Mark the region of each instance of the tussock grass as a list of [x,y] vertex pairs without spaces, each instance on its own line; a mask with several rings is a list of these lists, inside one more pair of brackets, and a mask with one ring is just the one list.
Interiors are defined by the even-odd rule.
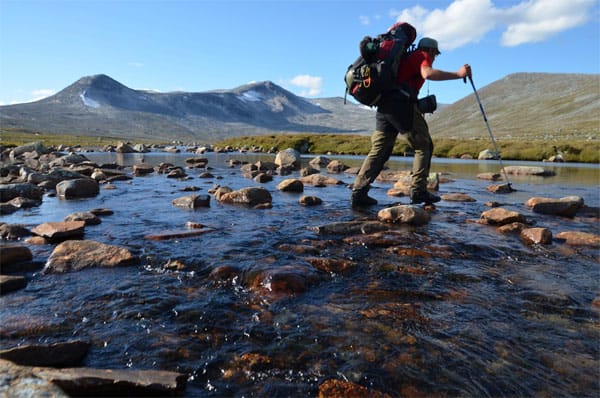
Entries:
[[79,146],[89,148],[101,148],[106,145],[111,144],[115,145],[121,141],[127,141],[122,138],[106,136],[92,136],[61,134],[52,134],[18,129],[4,128],[0,128],[0,145],[7,147],[22,145],[33,142],[41,142],[46,146],[59,146],[57,145]]
[[[282,135],[234,137],[219,141],[214,145],[219,147],[230,146],[236,148],[261,148],[261,150],[294,148],[300,151],[315,154],[337,154],[366,155],[370,149],[370,136],[359,135],[311,134],[280,134]],[[600,163],[600,140],[562,141],[558,140],[522,141],[504,139],[497,143],[503,159],[513,160],[541,161],[560,153],[566,162]],[[494,150],[491,140],[477,139],[465,140],[434,137],[434,156],[442,158],[455,158],[467,155],[477,158],[480,152],[486,149]],[[411,152],[404,137],[399,136],[393,151],[393,155],[403,155]]]
[[[237,149],[246,148],[258,148],[264,151],[272,149],[281,150],[292,147],[303,153],[325,154],[365,155],[370,151],[371,139],[368,135],[331,134],[307,134],[283,134],[248,136],[227,138],[215,143],[216,147],[230,146]],[[600,163],[600,140],[509,140],[503,138],[497,142],[503,159],[508,160],[540,161],[560,153],[566,162]],[[103,136],[104,137],[48,134],[21,130],[0,129],[0,145],[7,147],[26,144],[37,140],[47,146],[56,146],[61,144],[73,146],[77,145],[87,148],[99,148],[109,144],[116,145],[123,138]],[[434,137],[434,156],[441,158],[455,158],[467,155],[477,158],[480,152],[486,149],[494,150],[491,140],[482,138],[472,139],[438,138]],[[394,147],[393,155],[402,156],[412,152],[405,139],[400,134]],[[145,144],[161,144],[161,142],[144,141]]]

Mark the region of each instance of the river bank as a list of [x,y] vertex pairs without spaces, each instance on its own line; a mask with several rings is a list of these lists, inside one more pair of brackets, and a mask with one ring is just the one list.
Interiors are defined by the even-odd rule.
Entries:
[[[479,165],[469,171],[446,164],[434,164],[443,200],[436,208],[420,209],[429,216],[424,224],[389,223],[380,219],[382,209],[407,205],[406,197],[387,195],[395,182],[383,179],[374,184],[373,194],[383,205],[361,210],[350,209],[348,185],[354,174],[322,170],[306,181],[297,168],[284,175],[270,169],[276,155],[240,153],[202,154],[129,154],[83,153],[87,159],[61,166],[72,172],[103,171],[96,195],[67,199],[50,190],[42,194],[41,203],[3,215],[0,221],[10,225],[21,224],[30,233],[8,243],[26,246],[32,253],[32,262],[47,269],[16,273],[26,278],[26,287],[1,297],[1,348],[84,339],[91,345],[80,365],[89,368],[156,370],[184,373],[188,381],[183,396],[333,396],[333,386],[385,396],[577,395],[592,396],[600,392],[597,379],[600,350],[598,346],[598,244],[593,240],[583,244],[559,238],[564,231],[598,235],[596,168],[587,182],[578,183],[572,170],[560,169],[552,177],[514,176],[515,193],[496,195],[485,188],[494,182],[477,178],[484,171]],[[128,250],[139,262],[110,268],[91,261],[79,271],[55,272],[48,265],[60,242],[27,243],[33,229],[46,222],[63,222],[68,215],[107,208],[99,223],[84,225],[82,242],[91,241]],[[584,202],[571,217],[540,213],[524,203],[534,197],[561,198],[578,195]],[[270,206],[243,205],[217,199],[219,188],[228,187],[235,193],[250,186],[268,191]],[[498,225],[483,222],[495,208],[522,216],[520,229],[500,230]],[[553,238],[539,243],[528,242],[519,231],[537,228],[549,230]],[[302,191],[284,191],[278,187],[286,180],[302,180]],[[313,207],[300,204],[301,197],[319,197],[322,203]],[[391,162],[390,173],[407,171],[403,161]],[[174,201],[196,195],[188,207],[175,206]],[[133,166],[150,165],[149,173],[136,176]],[[188,158],[208,159],[201,167],[189,166]],[[208,206],[195,203],[199,196],[208,197]],[[458,192],[473,200],[452,201]],[[340,159],[352,168],[360,159]],[[31,172],[18,172],[14,178],[30,177]],[[81,250],[69,254],[82,262]],[[302,159],[302,169],[312,159]]]
[[[350,134],[310,134],[288,134],[233,137],[216,142],[199,144],[195,143],[184,144],[190,147],[225,148],[229,147],[238,150],[272,153],[285,148],[293,148],[304,154],[314,156],[326,154],[333,155],[366,155],[370,149],[370,136]],[[600,140],[593,137],[579,139],[554,137],[539,139],[511,139],[503,138],[496,141],[502,158],[506,160],[533,161],[554,160],[558,162],[600,164]],[[108,147],[114,148],[124,141],[122,138],[46,134],[37,132],[16,131],[1,129],[4,147],[19,146],[35,141],[43,142],[48,146],[59,146],[72,147],[78,150],[101,150]],[[489,137],[474,137],[470,139],[461,139],[439,135],[434,136],[434,157],[446,159],[477,159],[483,151],[486,156],[494,156],[494,147]],[[403,156],[412,152],[405,139],[400,134],[393,150],[393,156]],[[176,144],[158,141],[152,142],[145,140],[141,142],[127,144],[131,147],[136,145],[159,149]],[[179,141],[178,145],[185,145]],[[136,142],[135,138],[130,140]]]

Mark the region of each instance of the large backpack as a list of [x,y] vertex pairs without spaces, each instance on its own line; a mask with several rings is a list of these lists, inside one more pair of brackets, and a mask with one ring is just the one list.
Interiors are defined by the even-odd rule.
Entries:
[[396,77],[399,64],[406,54],[413,49],[412,45],[416,37],[416,29],[407,22],[397,22],[388,31],[373,38],[369,36],[364,37],[359,46],[361,55],[349,66],[345,75],[346,95],[349,94],[362,104],[370,106],[376,106],[378,102],[386,91],[392,90],[396,85]]

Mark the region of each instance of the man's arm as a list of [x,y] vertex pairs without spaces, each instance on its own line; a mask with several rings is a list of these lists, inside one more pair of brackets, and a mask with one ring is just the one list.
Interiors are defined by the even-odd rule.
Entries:
[[464,78],[471,75],[471,68],[468,64],[464,64],[457,72],[450,72],[432,68],[431,66],[421,66],[421,74],[424,79],[429,80],[440,81],[458,79]]

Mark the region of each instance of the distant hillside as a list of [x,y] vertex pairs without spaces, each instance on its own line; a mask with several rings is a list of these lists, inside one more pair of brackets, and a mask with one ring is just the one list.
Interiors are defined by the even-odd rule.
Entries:
[[39,131],[58,134],[71,134],[101,136],[107,135],[128,138],[161,138],[171,140],[198,140],[211,141],[231,136],[281,132],[368,133],[367,129],[358,125],[347,126],[343,120],[355,120],[354,113],[370,113],[358,105],[340,106],[330,105],[328,100],[321,106],[287,91],[271,82],[263,82],[245,85],[231,90],[219,90],[197,93],[182,92],[160,93],[131,89],[105,75],[96,75],[82,78],[53,96],[36,102],[0,107],[1,127]]
[[[185,92],[161,93],[131,89],[105,75],[96,75],[82,78],[53,96],[36,102],[0,107],[0,129],[38,131],[46,133],[117,137],[128,140],[153,139],[210,142],[233,136],[288,133],[339,133],[370,134],[374,127],[374,110],[349,102],[345,105],[342,97],[314,99],[299,97],[269,81],[245,85],[238,88],[197,93]],[[516,139],[526,139],[550,137],[583,139],[600,135],[600,75],[517,73],[478,89],[494,136]],[[451,105],[441,104],[437,113],[427,116],[433,136],[464,138],[487,138],[487,131],[474,95],[472,94]]]
[[[590,137],[600,138],[600,75],[525,73],[510,74],[504,78],[477,90],[494,136],[516,139],[534,139],[563,138],[586,139]],[[452,138],[490,137],[489,136],[474,93],[432,114],[428,119],[432,134]]]

